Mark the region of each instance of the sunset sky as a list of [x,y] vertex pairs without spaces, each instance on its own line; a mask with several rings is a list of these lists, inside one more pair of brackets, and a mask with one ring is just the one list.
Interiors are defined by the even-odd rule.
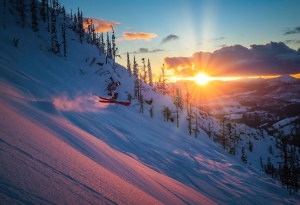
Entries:
[[300,0],[294,0],[175,0],[91,0],[87,1],[71,0],[60,0],[61,4],[65,6],[68,13],[72,9],[76,11],[78,6],[83,12],[84,17],[93,18],[95,23],[99,26],[98,31],[107,31],[112,24],[116,30],[117,43],[122,59],[116,59],[121,64],[126,66],[126,52],[129,52],[132,62],[134,54],[139,65],[142,58],[150,59],[155,74],[159,73],[163,63],[178,76],[192,76],[202,71],[212,76],[225,76],[229,77],[242,76],[264,76],[300,73]]

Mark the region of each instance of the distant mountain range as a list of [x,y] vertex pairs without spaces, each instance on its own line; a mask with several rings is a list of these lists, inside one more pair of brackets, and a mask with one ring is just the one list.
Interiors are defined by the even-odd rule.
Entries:
[[262,124],[275,123],[286,118],[300,116],[300,80],[289,75],[284,75],[279,77],[269,79],[259,78],[249,78],[232,81],[212,81],[207,85],[202,87],[193,82],[189,81],[177,83],[177,86],[181,87],[184,93],[186,92],[185,85],[188,85],[189,91],[194,98],[193,102],[209,113],[221,117],[235,118],[236,121],[243,123],[256,128],[262,125]]

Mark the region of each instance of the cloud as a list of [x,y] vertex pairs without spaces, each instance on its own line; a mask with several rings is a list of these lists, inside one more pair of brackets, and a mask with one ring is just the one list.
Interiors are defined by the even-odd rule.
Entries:
[[111,25],[112,26],[120,25],[120,23],[118,22],[112,21],[108,21],[99,19],[91,18],[84,18],[84,28],[86,29],[91,22],[95,25],[95,28],[96,32],[100,33],[103,32],[107,32],[112,31]]
[[300,40],[287,40],[283,42],[287,43],[285,44],[300,44]]
[[213,38],[208,41],[214,42],[215,41],[220,41],[225,39],[225,37],[220,37],[218,38]]
[[289,29],[283,34],[286,35],[295,34],[300,33],[300,26],[298,27],[293,28],[295,29]]
[[177,40],[180,38],[176,35],[171,34],[167,36],[168,37],[163,38],[161,44],[163,44],[173,40]]
[[156,49],[150,50],[147,48],[141,48],[137,51],[131,52],[128,54],[138,54],[153,53],[162,52],[166,50],[160,49]]
[[138,40],[151,41],[153,37],[154,38],[158,36],[157,35],[156,33],[150,33],[140,32],[136,33],[128,32],[124,32],[123,34],[123,38],[117,40],[120,41],[125,41]]
[[187,74],[186,69],[190,69],[192,75],[201,71],[206,72],[213,76],[253,76],[274,75],[293,74],[300,73],[300,53],[290,48],[281,42],[271,42],[264,45],[252,45],[248,48],[238,45],[224,47],[212,52],[197,52],[189,57],[165,57],[164,60],[167,68],[174,69],[177,74],[181,75],[183,69]]

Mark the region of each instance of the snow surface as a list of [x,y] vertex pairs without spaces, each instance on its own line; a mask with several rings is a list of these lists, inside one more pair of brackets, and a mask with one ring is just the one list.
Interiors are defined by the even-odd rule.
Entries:
[[[258,170],[254,169],[228,154],[217,145],[202,131],[197,140],[188,136],[185,123],[185,116],[182,116],[180,129],[170,122],[164,122],[161,112],[164,106],[173,106],[169,97],[157,94],[149,89],[145,94],[145,98],[154,98],[154,118],[150,118],[147,105],[144,114],[139,114],[139,104],[134,100],[131,107],[96,103],[96,95],[105,96],[105,89],[108,77],[105,73],[112,72],[112,62],[103,66],[96,64],[105,62],[104,55],[100,55],[95,47],[85,44],[81,45],[77,40],[70,40],[79,38],[68,29],[68,59],[56,56],[49,52],[49,35],[43,26],[38,33],[33,33],[28,24],[24,29],[14,23],[15,19],[11,17],[6,30],[1,30],[0,53],[0,113],[0,204],[298,204],[300,199],[299,195],[291,195],[277,182]],[[119,91],[121,100],[126,100],[127,93],[133,93],[133,79],[128,77],[127,71],[119,65],[114,74],[115,79],[120,80],[122,85]],[[12,43],[13,37],[20,38],[19,46],[15,47]],[[86,75],[81,75],[79,68],[84,71]]]

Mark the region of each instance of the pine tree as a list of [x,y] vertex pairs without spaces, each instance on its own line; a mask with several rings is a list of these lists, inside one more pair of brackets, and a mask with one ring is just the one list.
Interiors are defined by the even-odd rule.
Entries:
[[150,110],[149,108],[150,117],[153,118],[154,114],[153,110],[153,106],[151,106]]
[[92,44],[96,45],[97,43],[97,34],[95,28],[95,24],[93,24],[92,27]]
[[24,29],[25,26],[25,20],[26,16],[25,15],[24,0],[17,0],[17,7],[20,14],[21,20],[21,24]]
[[60,47],[58,41],[57,35],[56,22],[56,15],[55,10],[52,10],[51,13],[51,51],[55,54],[59,54],[60,52]]
[[128,51],[127,54],[127,68],[130,78],[132,74],[131,68],[131,65]]
[[73,12],[71,8],[70,13],[70,18],[72,22],[73,20]]
[[5,31],[6,27],[5,23],[6,19],[5,21],[6,13],[6,0],[3,0],[3,10],[2,15],[3,13],[3,28]]
[[172,114],[171,110],[167,107],[164,107],[163,111],[164,121],[169,121],[171,118]]
[[38,24],[37,15],[37,11],[36,0],[31,0],[31,5],[32,21],[32,27],[34,32],[37,32],[38,30]]
[[293,145],[289,145],[289,141],[291,138],[291,136],[285,136],[280,132],[279,131],[278,143],[277,141],[277,146],[281,151],[280,155],[281,161],[281,163],[279,168],[279,172],[280,180],[282,183],[282,185],[288,187],[286,188],[290,190],[290,194],[292,191],[297,192],[299,188],[299,181],[300,171],[299,160],[297,156],[297,152],[295,146]]
[[108,58],[112,59],[112,52],[110,39],[107,31],[107,36],[106,45],[107,49],[106,50],[106,54]]
[[247,163],[247,158],[245,153],[245,149],[243,145],[242,149],[242,153],[241,160],[245,163]]
[[137,99],[139,96],[139,84],[138,69],[138,64],[136,63],[135,56],[134,57],[133,67],[134,83],[134,97]]
[[187,113],[188,129],[189,135],[192,135],[192,115],[191,102],[189,90],[186,84],[186,105]]
[[225,125],[226,127],[226,122],[225,118],[222,118],[221,123],[222,126],[220,139],[219,140],[223,147],[223,149],[226,149],[227,147],[228,141],[227,143],[226,134],[226,130]]
[[144,102],[143,95],[140,93],[139,97],[139,101],[140,107],[139,113],[143,113],[144,111]]
[[277,141],[277,146],[280,150],[282,152],[280,153],[281,163],[279,169],[279,173],[280,179],[282,183],[283,186],[287,186],[288,188],[289,176],[288,158],[288,140],[287,136],[283,136],[279,131],[278,143]]
[[297,193],[300,185],[300,165],[299,159],[297,155],[297,148],[293,145],[292,145],[289,152],[289,162],[290,178],[289,177],[290,192],[292,192]]
[[153,83],[152,70],[149,59],[148,60],[148,66],[147,64],[148,69],[149,83],[150,86],[153,87]]
[[92,19],[90,22],[89,19],[85,19],[86,23],[87,26],[88,24],[87,28],[88,36],[88,41],[87,39],[88,43],[93,44],[92,29],[93,24]]
[[276,170],[271,161],[270,157],[268,157],[268,162],[266,166],[265,167],[265,173],[266,173],[272,176],[272,178],[274,178],[276,174]]
[[46,17],[47,11],[46,13],[47,5],[48,1],[46,0],[42,0],[41,3],[41,8],[40,12],[43,22],[46,22],[46,19],[47,15]]
[[147,83],[146,82],[146,78],[147,74],[146,69],[145,58],[142,58],[142,62],[143,74],[141,80],[142,78],[143,82]]
[[77,30],[78,32],[78,27],[77,29],[78,25],[78,20],[76,19],[78,19],[76,15],[77,14],[74,14],[73,27],[72,28],[74,32],[78,33]]
[[210,139],[212,135],[211,127],[211,123],[209,122],[208,127],[208,129],[207,133],[209,137]]
[[249,144],[248,148],[251,153],[253,150],[253,141],[252,143],[249,139]]
[[49,33],[50,31],[50,13],[49,4],[49,0],[46,0],[46,10],[47,24],[47,29]]
[[82,11],[81,13],[78,7],[77,18],[77,22],[76,29],[75,27],[77,34],[78,32],[80,42],[81,44],[83,43],[84,35],[85,31],[83,27],[83,18]]
[[64,13],[63,17],[63,21],[61,31],[63,42],[63,47],[64,57],[67,57],[67,47],[66,32],[66,19],[65,10],[63,6],[62,11],[63,9],[63,15]]
[[106,55],[105,46],[104,37],[102,32],[100,35],[100,46],[99,44],[100,48],[100,52]]
[[192,113],[191,104],[186,105],[188,106],[187,118],[188,124],[188,129],[189,135],[192,135],[192,129],[193,131],[192,122]]
[[200,131],[199,129],[198,118],[198,114],[197,110],[195,110],[194,115],[194,120],[195,118],[194,124],[194,128],[193,129],[195,137],[196,139]]
[[162,94],[166,94],[166,87],[165,80],[166,82],[165,73],[165,68],[164,63],[161,69],[162,73]]
[[119,57],[118,53],[118,49],[116,45],[115,38],[115,33],[113,27],[114,26],[111,26],[112,30],[112,58],[114,61],[115,62],[116,57]]
[[235,135],[233,131],[233,126],[231,122],[229,122],[226,124],[227,130],[227,137],[229,152],[230,154],[234,155],[236,154],[235,139]]
[[88,43],[93,44],[91,45],[96,45],[97,43],[97,41],[95,29],[95,25],[93,23],[92,18],[89,22],[89,19],[86,19],[86,23],[88,26]]
[[176,124],[178,128],[179,126],[179,109],[182,109],[183,105],[181,91],[179,88],[176,88],[175,94],[175,98],[174,103],[176,107]]
[[54,10],[58,10],[59,6],[58,0],[52,0],[52,7]]

